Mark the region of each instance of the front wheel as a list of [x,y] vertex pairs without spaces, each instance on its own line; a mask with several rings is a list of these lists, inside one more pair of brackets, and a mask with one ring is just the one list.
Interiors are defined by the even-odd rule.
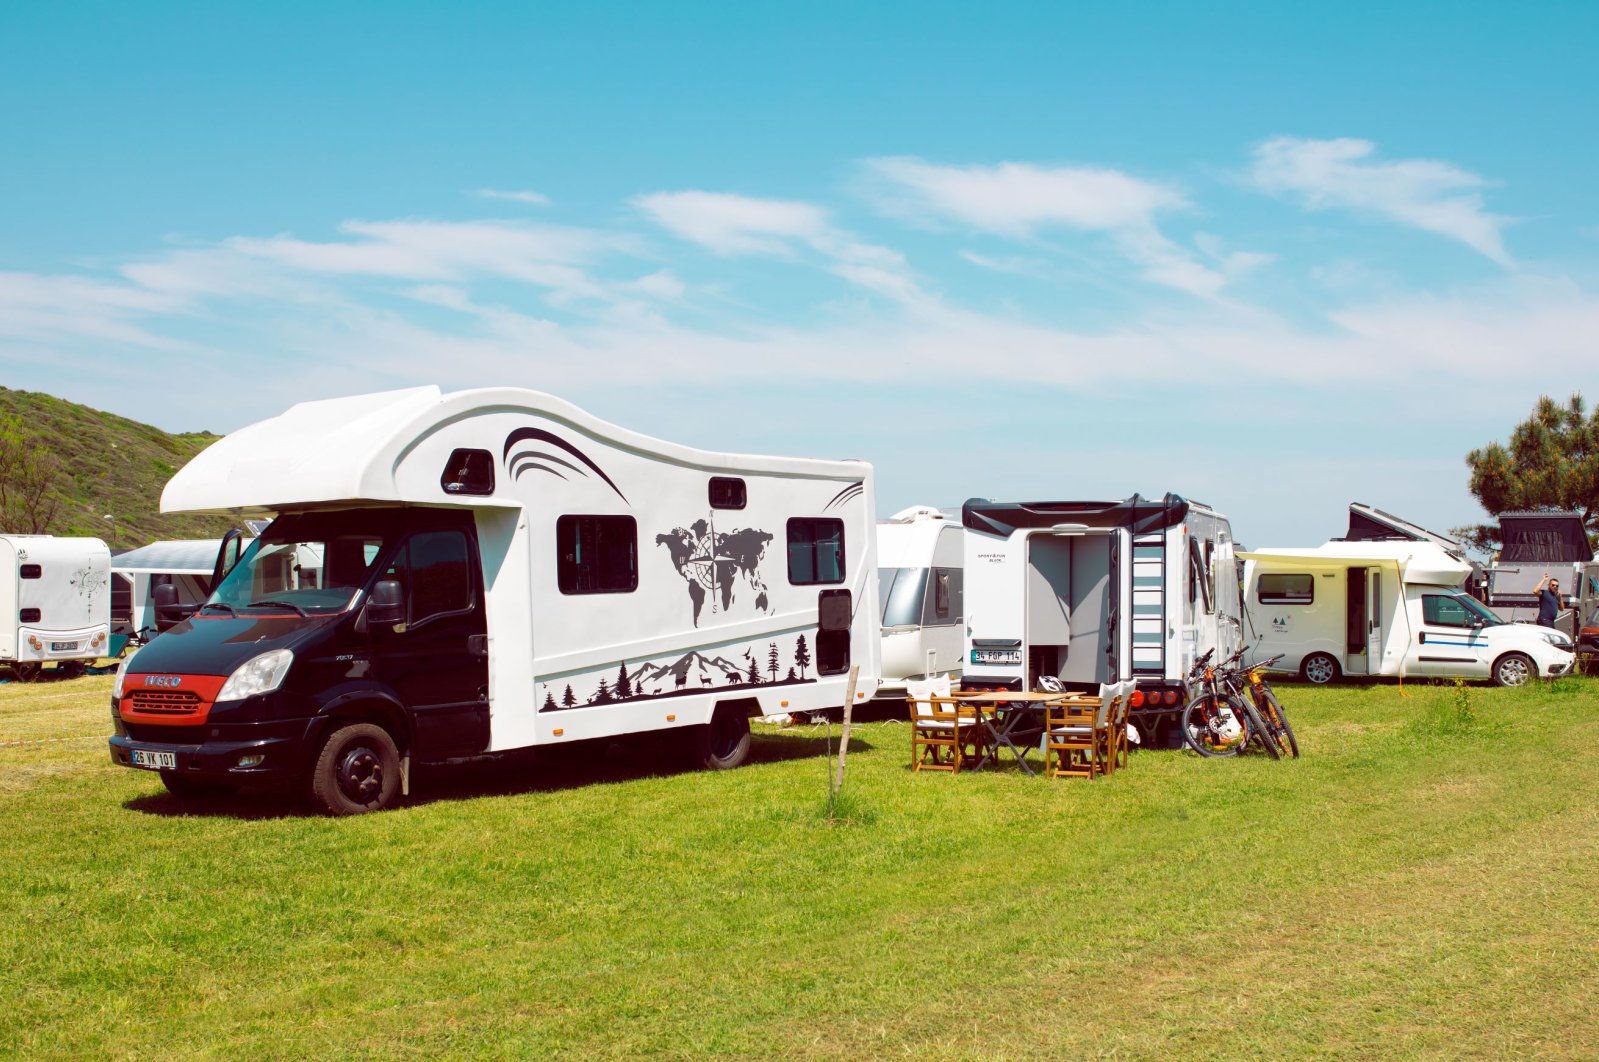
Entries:
[[724,770],[740,766],[747,759],[751,744],[748,716],[738,709],[724,708],[716,709],[710,724],[691,728],[687,736],[691,761],[696,765],[709,769]]
[[1312,684],[1323,685],[1334,682],[1340,677],[1341,671],[1340,665],[1331,655],[1324,653],[1313,653],[1305,658],[1302,664],[1301,671],[1303,678]]
[[1256,706],[1246,699],[1240,699],[1243,712],[1252,735],[1272,760],[1280,760],[1282,753],[1278,737],[1274,729],[1269,725]]
[[1277,728],[1281,742],[1287,749],[1293,758],[1299,758],[1300,752],[1294,732],[1288,719],[1273,691],[1266,689],[1262,695],[1263,701],[1262,714],[1268,716],[1268,721]]
[[398,794],[400,778],[398,750],[391,736],[382,727],[368,723],[357,723],[338,728],[326,738],[313,768],[310,780],[310,792],[313,802],[332,815],[351,815],[380,810],[391,805]]
[[1246,724],[1234,706],[1227,701],[1207,692],[1196,697],[1185,707],[1182,717],[1182,736],[1184,743],[1202,756],[1211,757],[1236,756],[1248,742],[1249,734]]
[[1497,685],[1504,687],[1519,687],[1531,681],[1537,674],[1535,665],[1529,657],[1519,652],[1512,652],[1506,654],[1497,660],[1493,669],[1493,678]]

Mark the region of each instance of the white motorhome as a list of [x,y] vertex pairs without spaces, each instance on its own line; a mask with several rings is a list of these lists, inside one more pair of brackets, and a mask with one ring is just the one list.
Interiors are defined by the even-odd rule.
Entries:
[[1255,660],[1286,654],[1280,666],[1320,685],[1347,676],[1413,676],[1490,678],[1502,685],[1519,685],[1539,676],[1550,677],[1568,672],[1573,662],[1570,640],[1558,632],[1530,625],[1506,623],[1462,589],[1471,572],[1470,565],[1431,542],[1335,541],[1316,548],[1257,550],[1243,553],[1247,630]]
[[905,509],[877,525],[878,597],[882,612],[882,672],[879,690],[882,695],[903,695],[906,681],[946,674],[958,679],[966,656],[963,599],[963,533],[960,523],[938,509],[920,506]]
[[36,678],[47,664],[75,674],[108,652],[110,601],[109,575],[110,553],[105,543],[96,538],[19,535],[0,535],[0,650],[0,666],[8,667],[17,678],[26,682]]
[[841,706],[852,664],[860,666],[857,700],[875,693],[879,660],[873,469],[866,463],[712,453],[658,441],[600,421],[564,401],[529,390],[496,389],[446,393],[424,388],[302,404],[214,443],[175,475],[163,493],[162,510],[275,516],[195,613],[128,659],[113,690],[115,763],[157,770],[178,796],[277,778],[302,780],[325,809],[344,814],[384,807],[409,784],[409,764],[651,731],[679,731],[702,764],[731,768],[747,757],[750,717]]
[[1150,501],[1135,494],[1123,502],[1044,502],[1007,505],[974,498],[963,507],[968,655],[963,682],[966,686],[1032,690],[1042,676],[1055,676],[1069,688],[1088,689],[1103,683],[1136,680],[1133,715],[1146,729],[1183,708],[1185,675],[1197,656],[1211,649],[1224,658],[1239,647],[1241,623],[1233,537],[1225,515],[1174,494]]

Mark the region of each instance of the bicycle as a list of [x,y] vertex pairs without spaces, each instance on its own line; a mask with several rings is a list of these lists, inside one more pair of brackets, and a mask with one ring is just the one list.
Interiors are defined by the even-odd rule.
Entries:
[[1266,678],[1266,673],[1287,654],[1279,654],[1269,659],[1252,665],[1248,670],[1248,689],[1256,709],[1281,750],[1286,751],[1294,758],[1299,758],[1300,752],[1293,729],[1279,701]]
[[1281,753],[1273,733],[1242,686],[1243,670],[1235,666],[1245,651],[1241,648],[1232,657],[1217,666],[1209,664],[1212,652],[1208,651],[1196,661],[1188,676],[1190,685],[1198,681],[1201,690],[1185,706],[1182,718],[1182,732],[1185,743],[1200,755],[1210,757],[1237,756],[1253,742],[1258,742],[1272,759],[1280,759]]

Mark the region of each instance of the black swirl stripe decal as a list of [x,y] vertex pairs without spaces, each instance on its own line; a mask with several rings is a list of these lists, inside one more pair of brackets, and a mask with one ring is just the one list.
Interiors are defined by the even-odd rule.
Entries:
[[567,478],[555,469],[538,462],[542,460],[558,463],[573,471],[586,475],[581,468],[553,455],[536,452],[519,453],[513,463],[511,456],[512,449],[519,443],[533,441],[550,444],[575,458],[607,484],[625,502],[629,500],[609,476],[589,457],[567,441],[544,429],[531,427],[516,428],[508,435],[503,448],[502,459],[512,471],[512,480],[530,468],[554,474],[563,479]]
[[823,507],[824,511],[845,504],[864,493],[864,481],[858,481],[842,489]]

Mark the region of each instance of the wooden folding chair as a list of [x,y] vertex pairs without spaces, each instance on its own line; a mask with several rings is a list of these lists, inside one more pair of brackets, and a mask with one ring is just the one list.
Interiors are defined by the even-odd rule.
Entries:
[[1106,764],[1108,774],[1127,765],[1129,754],[1128,728],[1132,693],[1136,683],[1130,680],[1119,684],[1116,703],[1107,721],[1107,734],[1109,741]]
[[1092,779],[1106,772],[1109,715],[1119,700],[1115,686],[1101,685],[1099,707],[1062,703],[1046,705],[1045,756],[1045,774],[1050,777],[1081,777]]
[[932,683],[907,682],[911,729],[911,758],[913,771],[929,770],[956,773],[970,760],[981,756],[983,729],[976,709],[947,696],[950,686],[948,678],[942,681],[943,696],[931,692],[936,686]]

